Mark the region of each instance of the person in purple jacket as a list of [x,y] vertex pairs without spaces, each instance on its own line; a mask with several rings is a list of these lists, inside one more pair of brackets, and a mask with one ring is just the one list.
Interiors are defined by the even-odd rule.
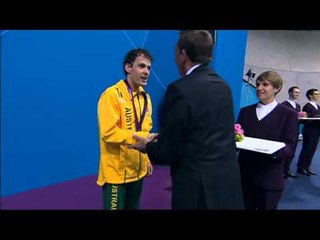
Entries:
[[[293,86],[289,88],[288,92],[289,98],[283,102],[281,103],[284,105],[290,108],[295,110],[297,113],[297,114],[301,111],[301,107],[299,103],[295,102],[297,101],[299,97],[301,92],[298,86]],[[292,156],[285,159],[284,172],[284,177],[286,178],[290,177],[293,178],[297,178],[297,175],[296,175],[290,171],[290,166],[294,156]],[[299,135],[299,130],[298,133]]]
[[[302,174],[308,176],[315,175],[317,174],[309,169],[311,165],[313,157],[318,145],[320,133],[320,122],[317,120],[311,120],[304,123],[304,126],[302,130],[303,138],[303,142],[302,147],[297,165],[297,173]],[[306,93],[307,98],[310,99],[308,103],[304,105],[303,109],[307,114],[309,118],[320,117],[320,106],[316,103],[319,99],[319,91],[316,89],[309,89]]]
[[284,179],[283,175],[285,158],[293,156],[297,139],[298,125],[298,117],[295,111],[279,103],[275,100],[275,96],[281,91],[283,84],[283,79],[277,72],[271,71],[267,71],[260,74],[256,80],[256,92],[259,102],[241,109],[237,121],[243,128],[245,136],[269,140],[284,142],[286,146],[273,154],[267,154],[244,150],[240,150],[238,158],[240,169],[245,209],[256,210],[262,210],[277,209],[284,187]]

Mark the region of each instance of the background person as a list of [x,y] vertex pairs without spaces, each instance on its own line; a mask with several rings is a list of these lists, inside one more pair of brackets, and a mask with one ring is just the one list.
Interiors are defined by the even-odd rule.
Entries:
[[273,71],[267,71],[260,74],[256,80],[256,94],[259,99],[259,102],[243,108],[240,111],[237,122],[242,126],[246,137],[251,137],[275,141],[285,142],[285,147],[271,155],[247,150],[240,150],[238,160],[239,160],[244,201],[245,205],[245,209],[256,210],[276,209],[280,200],[284,186],[284,179],[283,175],[285,158],[294,156],[295,147],[297,139],[298,125],[298,115],[295,111],[279,103],[275,100],[275,96],[281,91],[283,84],[283,80],[279,74]]

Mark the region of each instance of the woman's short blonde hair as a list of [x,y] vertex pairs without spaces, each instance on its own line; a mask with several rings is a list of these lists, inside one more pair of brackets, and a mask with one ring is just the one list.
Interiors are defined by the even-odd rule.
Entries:
[[275,95],[280,92],[283,86],[283,82],[284,82],[282,78],[277,72],[273,71],[266,71],[262,73],[257,77],[256,82],[264,82],[262,81],[266,80],[275,88],[279,89],[276,93]]

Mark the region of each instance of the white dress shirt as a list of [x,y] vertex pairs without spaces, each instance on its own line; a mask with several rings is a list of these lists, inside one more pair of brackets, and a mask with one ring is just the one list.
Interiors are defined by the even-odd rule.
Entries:
[[257,117],[259,121],[262,119],[272,111],[278,104],[278,103],[275,99],[274,101],[268,104],[264,105],[259,102],[257,105],[256,110]]
[[292,105],[295,110],[296,108],[296,102],[290,99],[287,99],[288,102]]

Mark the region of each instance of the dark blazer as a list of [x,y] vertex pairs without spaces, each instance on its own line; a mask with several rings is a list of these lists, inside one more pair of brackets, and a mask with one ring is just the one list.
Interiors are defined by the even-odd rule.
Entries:
[[[297,164],[297,168],[300,169],[309,170],[310,167],[312,163],[313,157],[316,151],[318,145],[320,133],[320,125],[318,121],[309,120],[308,122],[308,120],[304,122],[304,126],[302,130],[303,138],[303,142],[302,147]],[[312,104],[308,103],[303,106],[303,111],[307,112],[309,118],[319,117],[320,115],[320,108],[319,104],[317,110]]]
[[290,103],[290,101],[289,103],[286,99],[286,101],[282,102],[282,104],[291,108],[292,109],[297,110],[295,111],[300,112],[301,111],[301,107],[300,104],[296,103],[296,107],[294,108]]
[[[301,111],[301,107],[300,104],[296,103],[296,107],[294,108],[287,100],[283,102],[282,103],[282,104],[294,110],[298,113]],[[290,170],[290,166],[292,159],[293,161],[294,156],[295,155],[291,156],[290,156],[286,158],[285,168],[284,171],[288,171]],[[298,126],[297,137],[298,139],[299,131],[299,123],[298,121]],[[296,141],[295,150],[298,142],[298,141]]]
[[179,79],[168,86],[163,105],[163,125],[159,133],[158,142],[148,143],[146,150],[152,163],[163,163],[171,166],[172,188],[172,209],[188,209],[197,208],[197,202],[201,200],[206,203],[207,209],[238,209],[243,207],[239,168],[236,158],[236,151],[234,129],[234,118],[232,96],[229,86],[207,65],[200,65],[188,75]]
[[297,138],[298,122],[297,112],[279,103],[269,114],[259,121],[257,117],[256,110],[257,103],[240,109],[239,117],[237,122],[242,126],[245,136],[283,142],[287,145],[282,149],[272,155],[243,150],[240,151],[239,156],[239,162],[241,171],[242,183],[256,186],[270,190],[282,190],[284,186],[283,170],[285,158],[294,156],[295,149]]
[[[307,121],[304,125],[302,132],[303,136],[320,136],[320,125],[318,121]],[[304,111],[307,113],[309,118],[320,117],[320,107],[318,104],[318,111],[312,104],[308,103],[304,105],[303,110]]]

